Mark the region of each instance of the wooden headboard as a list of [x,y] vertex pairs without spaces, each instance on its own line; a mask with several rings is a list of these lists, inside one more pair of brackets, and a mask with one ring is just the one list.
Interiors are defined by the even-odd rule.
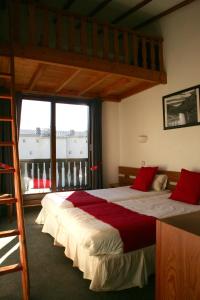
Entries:
[[[129,167],[119,166],[118,171],[118,181],[120,186],[131,185],[132,185],[133,181],[137,174],[140,168]],[[159,169],[158,174],[166,174],[168,177],[168,184],[167,188],[171,190],[173,190],[179,178],[180,174],[180,172],[172,171],[160,170]]]

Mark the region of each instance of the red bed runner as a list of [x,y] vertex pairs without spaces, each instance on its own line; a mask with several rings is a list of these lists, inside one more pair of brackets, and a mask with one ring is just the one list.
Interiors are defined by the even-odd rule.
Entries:
[[106,200],[92,195],[84,191],[76,191],[71,194],[71,195],[66,198],[66,200],[70,201],[76,207],[81,207],[86,205],[97,204],[105,203],[107,202]]
[[81,209],[97,218],[98,219],[116,228],[119,232],[124,245],[124,252],[127,252],[146,247],[151,245],[155,243],[156,235],[156,218],[151,216],[147,216],[130,210],[119,205],[112,203],[107,202],[100,205],[96,205],[82,206],[79,208]]

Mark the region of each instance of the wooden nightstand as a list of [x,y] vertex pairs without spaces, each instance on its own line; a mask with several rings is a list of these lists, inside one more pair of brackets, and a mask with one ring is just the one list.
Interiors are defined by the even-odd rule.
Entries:
[[173,299],[190,300],[196,300],[200,299],[200,212],[197,212],[181,215],[157,221],[157,232],[156,255],[156,300],[169,300]]

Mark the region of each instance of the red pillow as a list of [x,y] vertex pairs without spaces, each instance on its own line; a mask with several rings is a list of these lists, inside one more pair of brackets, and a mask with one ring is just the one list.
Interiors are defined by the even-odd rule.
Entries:
[[200,200],[200,173],[188,171],[188,170],[183,169],[182,168],[180,177],[175,189],[172,193],[170,197],[170,199],[185,202],[189,204],[198,204]]
[[153,181],[154,177],[156,174],[158,167],[141,167],[137,175],[131,188],[143,191],[148,191],[151,186],[151,185]]

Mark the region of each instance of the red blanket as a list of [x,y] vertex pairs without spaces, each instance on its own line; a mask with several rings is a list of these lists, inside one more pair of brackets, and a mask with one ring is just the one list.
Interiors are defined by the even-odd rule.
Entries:
[[81,206],[80,208],[98,219],[116,228],[119,232],[124,245],[124,252],[127,252],[146,247],[155,243],[156,235],[156,219],[155,217],[143,215],[132,211],[119,205],[112,203],[102,203],[99,205],[95,205]]
[[97,204],[106,203],[107,201],[103,199],[92,195],[84,191],[76,191],[71,194],[71,195],[66,198],[66,200],[71,201],[74,206],[77,207],[81,207],[86,205]]

